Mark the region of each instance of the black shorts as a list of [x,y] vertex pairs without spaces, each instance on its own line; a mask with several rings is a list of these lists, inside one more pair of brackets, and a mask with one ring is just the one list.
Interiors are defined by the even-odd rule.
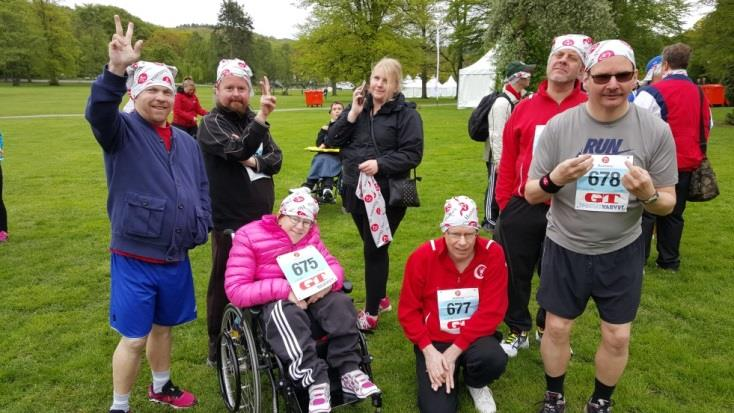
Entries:
[[617,251],[598,255],[580,254],[567,249],[546,238],[544,246],[540,284],[537,294],[537,300],[540,306],[549,312],[567,319],[575,319],[583,313],[590,297],[594,299],[601,319],[612,324],[622,324],[634,321],[640,302],[645,251],[642,236],[633,242]]

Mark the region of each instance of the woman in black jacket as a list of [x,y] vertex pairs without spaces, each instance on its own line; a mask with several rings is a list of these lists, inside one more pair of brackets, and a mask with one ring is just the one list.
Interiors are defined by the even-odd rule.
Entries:
[[[368,87],[364,86],[355,89],[352,103],[329,129],[325,144],[341,148],[343,172],[344,207],[351,214],[363,241],[365,265],[366,308],[358,314],[358,326],[364,330],[376,329],[379,312],[391,309],[389,298],[385,295],[389,269],[388,244],[378,248],[372,238],[369,221],[364,202],[355,195],[360,172],[375,178],[386,202],[390,199],[388,179],[405,177],[421,162],[423,151],[423,138],[422,121],[412,102],[406,102],[401,91],[402,70],[399,61],[389,58],[383,58],[373,67]],[[396,231],[406,212],[405,207],[392,207],[387,205],[386,214],[392,234]]]

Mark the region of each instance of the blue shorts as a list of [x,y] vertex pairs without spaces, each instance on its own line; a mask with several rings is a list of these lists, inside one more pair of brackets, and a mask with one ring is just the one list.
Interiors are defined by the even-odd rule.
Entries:
[[111,253],[110,325],[126,338],[143,338],[149,334],[153,324],[164,326],[174,326],[195,320],[197,316],[192,273],[189,258],[176,263],[166,264],[154,264]]
[[625,324],[634,320],[640,303],[643,277],[644,255],[644,244],[641,235],[637,240],[619,250],[604,254],[596,255],[579,254],[564,248],[548,238],[545,239],[541,271],[540,285],[537,294],[537,300],[540,306],[549,312],[567,319],[575,319],[583,313],[590,297],[594,299],[601,319],[612,324]]

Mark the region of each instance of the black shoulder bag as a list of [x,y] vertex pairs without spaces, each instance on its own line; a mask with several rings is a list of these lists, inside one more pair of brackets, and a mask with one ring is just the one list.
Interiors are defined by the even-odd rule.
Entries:
[[[388,177],[390,198],[387,202],[389,206],[396,207],[420,207],[420,202],[417,189],[417,182],[423,179],[417,175],[416,168],[412,168],[412,175],[405,178],[394,178]],[[377,154],[382,155],[377,145],[372,125],[372,121],[370,118],[370,135]]]
[[704,157],[700,165],[691,175],[688,195],[687,200],[693,202],[703,202],[711,200],[717,197],[720,193],[717,181],[716,176],[709,160],[706,155],[707,147],[707,143],[705,138],[705,134],[703,110],[705,110],[702,90],[698,87],[699,91],[701,104],[700,139],[699,144]]

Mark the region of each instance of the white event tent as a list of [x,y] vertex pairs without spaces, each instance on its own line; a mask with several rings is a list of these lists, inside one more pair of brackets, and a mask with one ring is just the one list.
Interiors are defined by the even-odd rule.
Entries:
[[476,107],[482,98],[494,90],[496,74],[496,69],[495,50],[492,49],[475,63],[459,70],[459,87],[457,103],[457,108],[472,108]]
[[457,83],[453,77],[454,76],[450,76],[446,82],[441,85],[441,92],[440,97],[455,97],[457,90]]
[[406,98],[421,98],[421,93],[422,81],[419,75],[413,80],[409,74],[403,81],[402,92]]

